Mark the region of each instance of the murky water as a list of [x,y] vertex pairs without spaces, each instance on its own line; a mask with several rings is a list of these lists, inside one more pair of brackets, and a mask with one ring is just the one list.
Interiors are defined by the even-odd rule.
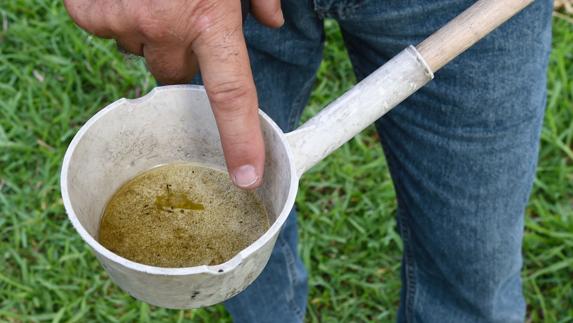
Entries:
[[239,189],[233,185],[226,172],[193,164],[180,163],[155,167],[137,176],[123,185],[113,196],[106,207],[100,225],[98,237],[100,243],[113,252],[126,258],[139,263],[162,267],[187,267],[207,264],[213,265],[225,262],[259,238],[269,227],[267,212],[258,197],[252,192]]

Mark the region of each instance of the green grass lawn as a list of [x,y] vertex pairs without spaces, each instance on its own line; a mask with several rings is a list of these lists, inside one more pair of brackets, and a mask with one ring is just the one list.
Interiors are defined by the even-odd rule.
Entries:
[[[139,60],[125,59],[117,53],[112,42],[92,38],[72,25],[59,1],[35,0],[2,1],[0,8],[0,322],[108,322],[166,322],[181,321],[230,322],[222,306],[190,311],[165,310],[136,301],[113,284],[86,245],[74,231],[65,214],[59,192],[59,168],[65,149],[78,128],[101,107],[121,97],[136,97],[148,91],[155,83]],[[394,193],[382,152],[370,128],[304,176],[297,200],[300,213],[301,254],[310,273],[310,293],[307,320],[329,322],[394,321],[398,304],[400,255],[402,246],[395,228],[395,209]],[[528,304],[528,317],[531,322],[573,322],[573,24],[556,17],[554,32],[554,45],[549,74],[548,106],[542,137],[541,158],[526,220],[524,286]],[[317,83],[305,119],[352,85],[354,78],[335,23],[327,21],[327,47]]]

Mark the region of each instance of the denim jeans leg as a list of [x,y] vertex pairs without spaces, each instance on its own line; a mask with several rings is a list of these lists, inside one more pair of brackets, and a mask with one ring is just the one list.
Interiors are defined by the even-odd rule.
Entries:
[[[550,46],[552,1],[544,0],[535,3],[438,72],[431,83],[376,123],[392,174],[398,198],[400,230],[405,243],[403,270],[403,285],[399,318],[400,322],[524,322],[525,306],[521,288],[523,217],[534,175],[545,102],[546,68]],[[350,9],[333,11],[339,22],[358,78],[362,78],[408,45],[415,44],[474,2],[472,1],[446,1],[412,0],[406,2],[388,1],[354,2]]]
[[[285,132],[291,130],[297,125],[302,111],[309,97],[316,71],[322,58],[323,38],[323,22],[314,12],[312,5],[309,1],[286,0],[281,3],[285,18],[285,25],[279,29],[270,29],[259,24],[250,16],[245,23],[245,33],[254,77],[257,88],[260,106]],[[275,322],[279,323],[302,322],[306,308],[307,294],[307,274],[297,251],[297,236],[296,213],[293,209],[280,234],[268,263],[261,275],[245,291],[224,303],[233,318],[234,322],[240,323]]]

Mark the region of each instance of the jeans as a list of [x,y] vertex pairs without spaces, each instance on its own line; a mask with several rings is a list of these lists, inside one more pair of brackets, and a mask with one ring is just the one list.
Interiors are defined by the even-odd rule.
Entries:
[[[432,82],[375,123],[394,182],[398,203],[397,215],[400,235],[404,243],[401,278],[402,284],[398,322],[524,322],[525,307],[520,278],[524,212],[534,177],[545,102],[546,70],[550,48],[552,0],[539,0],[523,11],[438,72]],[[282,7],[286,22],[282,28],[274,30],[262,26],[250,16],[245,23],[245,33],[261,107],[287,132],[294,128],[308,99],[321,59],[324,38],[323,19],[332,18],[338,22],[357,78],[362,79],[407,46],[418,43],[473,3],[465,0],[336,0],[282,0]],[[225,303],[235,322],[302,322],[307,300],[307,275],[297,252],[296,214],[293,210],[278,240],[269,263],[259,278],[243,292]]]

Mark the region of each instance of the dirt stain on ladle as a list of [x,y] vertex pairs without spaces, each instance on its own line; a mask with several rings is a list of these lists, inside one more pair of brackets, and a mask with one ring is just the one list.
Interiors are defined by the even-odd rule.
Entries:
[[267,212],[259,198],[254,192],[238,189],[231,182],[226,172],[195,164],[179,163],[155,167],[136,176],[118,189],[108,203],[101,220],[97,239],[104,247],[125,258],[144,264],[162,267],[187,267],[201,265],[213,265],[225,262],[259,238],[269,227]]

